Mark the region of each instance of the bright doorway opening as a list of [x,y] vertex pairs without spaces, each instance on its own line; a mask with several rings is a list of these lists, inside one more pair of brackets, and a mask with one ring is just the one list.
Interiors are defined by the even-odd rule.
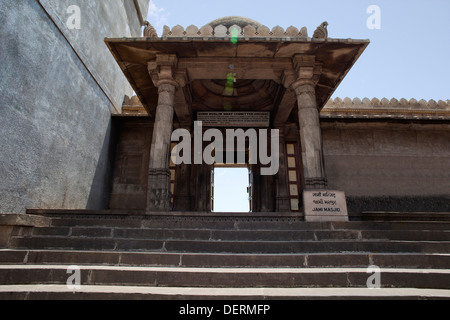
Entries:
[[250,212],[251,193],[250,180],[250,173],[248,167],[223,167],[219,166],[214,168],[212,183],[212,208],[213,212],[242,212],[240,213]]

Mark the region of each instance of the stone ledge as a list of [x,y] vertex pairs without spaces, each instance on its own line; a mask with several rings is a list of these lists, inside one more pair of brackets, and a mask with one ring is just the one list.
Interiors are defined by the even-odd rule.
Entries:
[[446,223],[450,222],[450,212],[403,212],[381,211],[363,211],[361,218],[364,221],[388,221],[392,222],[399,221],[408,221],[425,222]]
[[184,212],[180,211],[176,212],[175,211],[171,212],[147,212],[146,215],[150,217],[194,217],[221,218],[225,217],[236,218],[282,218],[284,217],[297,218],[301,216],[299,213],[283,212],[228,212]]
[[270,218],[291,217],[295,218],[299,217],[303,217],[303,214],[294,212],[244,212],[240,213],[234,212],[205,212],[183,211],[155,212],[147,212],[143,210],[85,210],[81,209],[77,210],[61,209],[27,209],[27,215],[51,215],[66,216],[68,217],[76,215],[97,216],[127,216],[150,217],[208,217],[213,218],[226,217],[249,218]]
[[160,287],[138,286],[105,286],[101,285],[89,286],[82,286],[80,290],[75,291],[68,289],[66,285],[1,285],[0,290],[0,298],[17,300],[40,299],[44,300],[59,299],[68,299],[81,300],[86,298],[96,300],[127,299],[138,299],[161,300],[165,299],[184,300],[206,300],[210,299],[229,300],[249,299],[258,300],[268,299],[297,300],[322,300],[326,299],[333,300],[354,300],[358,299],[371,300],[390,299],[438,300],[450,298],[450,290],[438,289],[394,288],[383,288],[375,290],[364,288],[345,288],[341,287],[331,288],[324,287],[308,288],[275,288],[271,287],[259,288],[221,288],[215,287],[211,288],[193,287]]
[[0,214],[0,227],[49,227],[51,224],[51,219],[47,217],[39,216],[24,214]]
[[49,227],[51,224],[51,218],[46,217],[29,215],[25,214],[0,214],[0,248],[7,248],[9,244],[10,240],[12,236],[29,234],[34,227]]

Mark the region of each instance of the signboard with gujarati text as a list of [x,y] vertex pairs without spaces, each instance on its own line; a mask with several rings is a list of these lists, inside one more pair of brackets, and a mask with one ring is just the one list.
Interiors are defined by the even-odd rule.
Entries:
[[328,221],[349,221],[345,192],[341,191],[323,190],[306,190],[303,194],[305,217],[306,222]]

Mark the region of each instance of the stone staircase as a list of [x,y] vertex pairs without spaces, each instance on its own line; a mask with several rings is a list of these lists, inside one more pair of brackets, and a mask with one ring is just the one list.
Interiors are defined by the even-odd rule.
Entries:
[[[34,228],[30,234],[12,236],[7,249],[0,249],[0,299],[234,299],[387,299],[450,299],[450,222],[399,221],[381,222],[370,221],[307,223],[297,216],[289,214],[201,214],[183,213],[157,214],[146,216],[100,212],[49,212],[37,212],[53,219],[50,227]],[[68,266],[79,266],[81,289],[68,288]],[[374,274],[368,271],[369,266],[380,267],[380,289],[367,289],[367,280]]]

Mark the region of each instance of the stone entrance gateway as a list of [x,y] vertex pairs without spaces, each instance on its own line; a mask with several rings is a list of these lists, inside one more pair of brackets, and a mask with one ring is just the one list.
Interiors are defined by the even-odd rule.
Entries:
[[[106,43],[134,89],[148,116],[147,121],[152,131],[151,143],[146,144],[149,154],[144,172],[148,172],[148,180],[141,184],[141,210],[143,205],[142,194],[145,189],[145,211],[150,212],[187,211],[211,212],[211,164],[184,164],[175,166],[170,160],[173,130],[182,128],[193,134],[194,123],[209,113],[225,113],[229,116],[239,117],[239,113],[267,113],[268,121],[264,129],[279,131],[279,169],[277,174],[270,176],[260,175],[261,164],[251,165],[252,179],[252,212],[302,212],[303,192],[309,190],[327,190],[327,177],[324,165],[319,113],[355,62],[370,43],[366,40],[348,40],[328,39],[326,22],[318,27],[311,39],[304,28],[300,31],[293,27],[285,31],[274,28],[272,32],[260,24],[245,18],[230,17],[213,22],[200,29],[192,26],[185,30],[179,26],[165,30],[162,38],[158,38],[150,24],[146,30],[144,39],[106,39]],[[132,209],[134,195],[130,192],[126,195],[113,191],[112,204],[120,202],[123,209]],[[246,129],[250,126],[243,121],[242,128]],[[215,122],[220,127],[226,127],[225,123]],[[120,188],[116,182],[113,188]]]
[[[6,56],[4,84],[12,79],[0,92],[6,93],[1,113],[3,138],[0,171],[0,204],[4,207],[38,206],[24,214],[0,214],[0,299],[154,299],[158,300],[385,299],[448,299],[450,295],[450,222],[449,208],[450,180],[450,101],[328,99],[367,45],[368,41],[328,39],[325,23],[310,38],[305,28],[268,28],[245,18],[226,18],[201,27],[165,29],[161,39],[150,25],[145,30],[145,39],[107,39],[108,46],[122,69],[118,70],[108,51],[103,55],[98,40],[107,34],[139,36],[141,23],[136,18],[147,12],[148,0],[109,1],[105,15],[105,1],[90,1],[89,10],[83,10],[83,29],[71,31],[64,25],[66,8],[73,1],[2,1],[0,6],[7,14],[7,24],[0,29],[6,46],[0,56]],[[278,130],[279,169],[275,175],[263,175],[264,160],[251,164],[249,145],[236,150],[251,171],[252,213],[211,212],[212,161],[178,165],[170,162],[171,138],[178,129],[195,136],[198,120],[204,122],[202,131],[235,129]],[[337,220],[346,201],[348,205],[350,222],[304,222],[312,219]],[[122,114],[119,107],[125,93],[131,94],[122,79],[122,70],[138,95],[124,100]],[[381,281],[369,281],[382,271]],[[117,109],[111,120],[109,106]]]

